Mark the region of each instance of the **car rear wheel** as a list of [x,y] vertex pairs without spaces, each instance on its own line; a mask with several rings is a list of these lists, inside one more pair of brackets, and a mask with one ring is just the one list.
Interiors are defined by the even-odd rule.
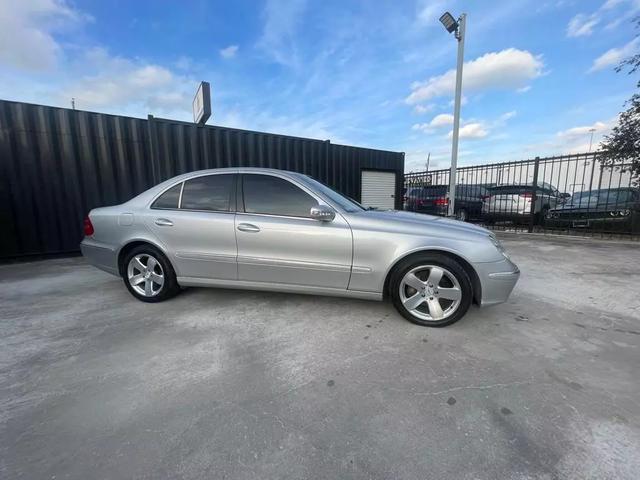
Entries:
[[395,307],[406,319],[421,326],[438,327],[446,326],[454,323],[464,316],[471,304],[473,295],[471,282],[465,270],[458,262],[451,258],[440,254],[424,254],[415,256],[400,264],[395,270],[390,280],[391,296]]
[[179,288],[173,268],[164,255],[156,248],[149,245],[144,245],[135,248],[125,256],[122,272],[123,279],[127,288],[133,296],[142,301],[152,303],[163,301],[173,296],[179,292]]

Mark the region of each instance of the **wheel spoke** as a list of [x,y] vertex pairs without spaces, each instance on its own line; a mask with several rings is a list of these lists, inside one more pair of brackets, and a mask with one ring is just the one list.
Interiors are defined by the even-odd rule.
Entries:
[[425,287],[425,283],[421,280],[420,280],[415,274],[411,273],[405,276],[404,280],[405,284],[417,290],[419,290]]
[[444,299],[456,301],[461,299],[461,291],[458,287],[450,288],[442,288],[438,287],[438,296]]
[[403,301],[403,304],[406,309],[410,311],[415,309],[422,304],[425,300],[425,299],[419,292]]
[[156,259],[152,257],[148,257],[147,265],[147,269],[151,272],[153,272],[155,267],[157,263]]
[[435,320],[443,319],[443,311],[438,299],[436,298],[431,298],[427,300],[428,307],[430,316]]
[[155,273],[152,273],[150,277],[151,280],[158,285],[161,286],[164,284],[164,277]]
[[438,286],[441,279],[444,273],[442,269],[437,267],[432,267],[430,271],[429,276],[427,280],[427,282],[434,286]]
[[144,274],[140,273],[142,274],[135,275],[130,278],[130,281],[131,285],[137,285],[141,283],[145,280],[144,275]]
[[146,279],[145,282],[145,295],[147,296],[151,296],[153,293],[152,287],[152,283],[151,279]]
[[135,267],[138,271],[143,272],[146,270],[146,266],[142,263],[139,257],[135,257],[137,258],[134,258],[134,269]]

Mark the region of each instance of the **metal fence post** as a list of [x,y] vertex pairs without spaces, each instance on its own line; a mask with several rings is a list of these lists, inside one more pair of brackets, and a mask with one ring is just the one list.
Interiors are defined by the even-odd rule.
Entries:
[[539,166],[540,157],[535,157],[534,170],[533,174],[532,191],[531,202],[529,223],[528,232],[531,233],[533,232],[535,216],[535,212],[537,199],[537,189]]
[[159,184],[158,165],[159,167],[157,155],[158,155],[157,141],[154,122],[154,116],[149,113],[147,121],[147,129],[149,145],[150,155],[152,181],[151,184],[154,185]]

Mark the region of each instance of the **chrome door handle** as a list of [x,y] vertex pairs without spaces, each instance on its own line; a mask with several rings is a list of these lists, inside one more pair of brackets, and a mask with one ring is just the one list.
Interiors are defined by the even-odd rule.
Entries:
[[259,232],[260,228],[252,224],[245,223],[241,223],[237,225],[237,229],[240,231],[247,232]]
[[159,218],[155,220],[155,224],[159,226],[173,226],[173,222],[167,219],[163,218]]

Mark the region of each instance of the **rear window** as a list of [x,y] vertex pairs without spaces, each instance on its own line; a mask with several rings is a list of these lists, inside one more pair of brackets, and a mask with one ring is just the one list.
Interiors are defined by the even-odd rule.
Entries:
[[182,182],[165,191],[162,195],[156,199],[151,208],[160,209],[177,209],[178,207],[179,198]]
[[444,195],[448,192],[448,187],[444,186],[434,186],[430,187],[424,187],[421,192],[418,193],[422,195],[425,196],[437,196]]

